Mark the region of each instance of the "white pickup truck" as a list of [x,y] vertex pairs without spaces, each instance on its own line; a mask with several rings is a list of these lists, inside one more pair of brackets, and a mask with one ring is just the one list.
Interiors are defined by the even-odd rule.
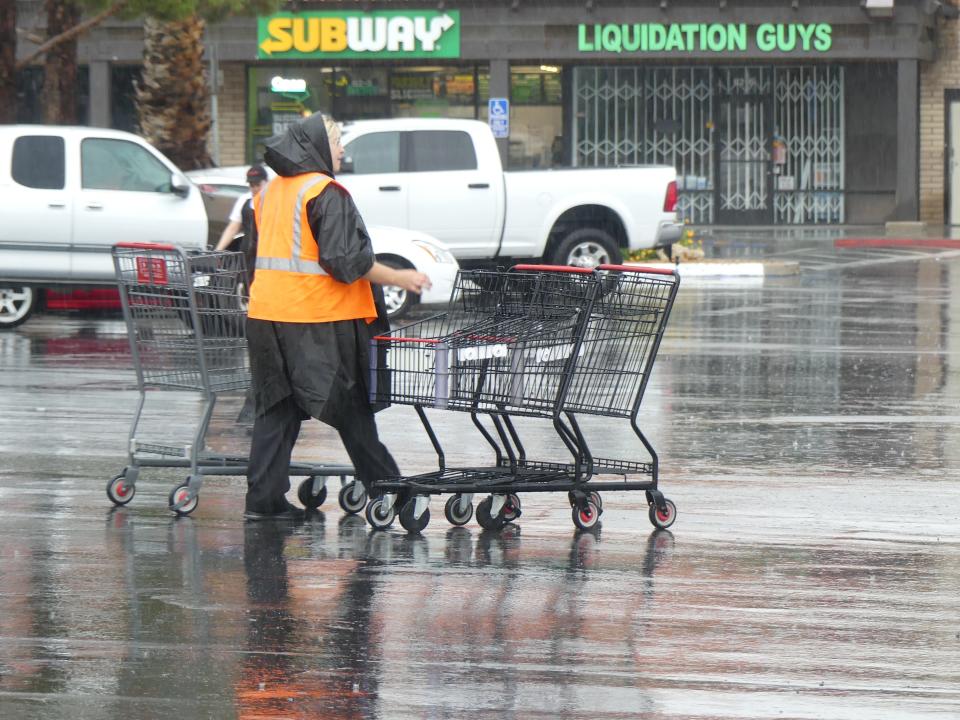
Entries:
[[592,267],[601,263],[618,262],[625,251],[668,245],[678,240],[683,232],[676,213],[677,188],[675,168],[666,166],[503,171],[495,139],[487,125],[477,120],[404,118],[345,123],[343,127],[344,163],[337,179],[349,189],[367,222],[423,231],[441,240],[464,266],[526,258],[541,258],[552,263]]
[[166,157],[137,135],[100,128],[29,125],[0,126],[0,327],[12,327],[26,320],[36,305],[36,286],[46,287],[64,284],[107,284],[115,282],[110,249],[118,241],[174,243],[188,249],[206,248],[208,221],[200,193]]

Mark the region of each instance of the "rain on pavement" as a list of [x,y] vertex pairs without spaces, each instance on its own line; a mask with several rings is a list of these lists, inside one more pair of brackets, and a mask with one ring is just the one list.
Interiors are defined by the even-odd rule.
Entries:
[[[951,251],[845,250],[811,243],[802,274],[759,282],[684,283],[641,409],[640,423],[661,455],[661,487],[679,509],[670,531],[652,530],[643,493],[606,493],[600,531],[576,532],[565,496],[524,495],[523,516],[498,533],[449,526],[435,497],[432,521],[421,536],[370,531],[361,518],[345,516],[333,499],[302,525],[242,522],[243,478],[208,478],[193,516],[175,519],[166,508],[168,491],[184,479],[178,470],[144,470],[133,503],[112,512],[103,487],[124,465],[126,437],[137,395],[122,319],[44,315],[0,337],[3,371],[0,395],[0,503],[0,718],[627,718],[960,718],[960,331],[960,259]],[[430,470],[436,459],[410,408],[394,407],[380,416],[381,434],[407,472]],[[449,461],[487,463],[482,444],[464,416],[434,414]],[[626,422],[601,418],[584,423],[596,450],[643,458]],[[175,433],[195,420],[200,406],[193,396],[165,392],[153,410],[158,432]],[[312,422],[301,436],[296,457],[322,463],[346,460],[333,432]],[[249,435],[233,422],[240,399],[223,401],[208,442],[216,449],[244,453]],[[528,454],[560,456],[553,431],[530,420]]]

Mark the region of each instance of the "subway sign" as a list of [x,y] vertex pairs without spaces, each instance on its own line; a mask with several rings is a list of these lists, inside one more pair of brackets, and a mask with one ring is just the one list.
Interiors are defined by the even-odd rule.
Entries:
[[636,23],[632,24],[580,24],[578,30],[578,51],[582,53],[604,52],[609,53],[732,53],[749,51],[791,53],[826,53],[832,46],[832,25],[823,23],[802,24],[798,23],[780,24],[767,23],[754,26],[743,24],[708,24],[686,23],[678,24]]
[[409,11],[351,11],[282,13],[258,17],[258,57],[262,59],[345,58],[458,58],[460,54],[460,11]]

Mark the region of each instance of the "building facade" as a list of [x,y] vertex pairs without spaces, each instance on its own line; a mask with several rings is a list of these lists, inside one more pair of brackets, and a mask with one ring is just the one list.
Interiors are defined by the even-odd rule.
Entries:
[[[954,182],[953,135],[960,133],[960,52],[956,1],[918,0],[652,0],[642,3],[605,0],[430,0],[420,2],[368,0],[296,4],[296,11],[258,18],[236,18],[209,28],[207,48],[215,108],[214,155],[221,165],[248,163],[259,156],[263,140],[310,111],[330,112],[339,120],[418,115],[489,119],[490,99],[508,100],[507,116],[490,122],[506,136],[498,141],[508,168],[666,163],[677,168],[682,215],[694,224],[866,224],[919,219],[938,224],[960,222],[960,175]],[[136,23],[113,23],[94,32],[80,47],[89,85],[90,122],[132,128],[130,92],[143,46]]]

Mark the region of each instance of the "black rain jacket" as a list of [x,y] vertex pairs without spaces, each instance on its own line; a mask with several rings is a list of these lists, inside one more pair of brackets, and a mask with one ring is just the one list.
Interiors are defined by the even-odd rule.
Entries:
[[[356,404],[351,397],[358,393],[369,398],[370,338],[389,329],[381,287],[373,285],[378,319],[369,325],[363,320],[350,320],[322,323],[290,323],[248,319],[247,328],[252,380],[257,415],[262,415],[279,402],[292,395],[304,414],[337,426]],[[353,283],[369,271],[375,259],[369,234],[350,195],[338,185],[330,184],[306,206],[309,224],[319,246],[319,263],[327,273],[340,282]],[[287,177],[318,171],[333,178],[332,162],[327,135],[321,114],[315,114],[267,141],[264,160],[278,175]],[[248,268],[255,266],[257,231],[253,222],[247,247]],[[270,193],[265,189],[265,202],[270,202]],[[385,404],[372,407],[382,410]]]

